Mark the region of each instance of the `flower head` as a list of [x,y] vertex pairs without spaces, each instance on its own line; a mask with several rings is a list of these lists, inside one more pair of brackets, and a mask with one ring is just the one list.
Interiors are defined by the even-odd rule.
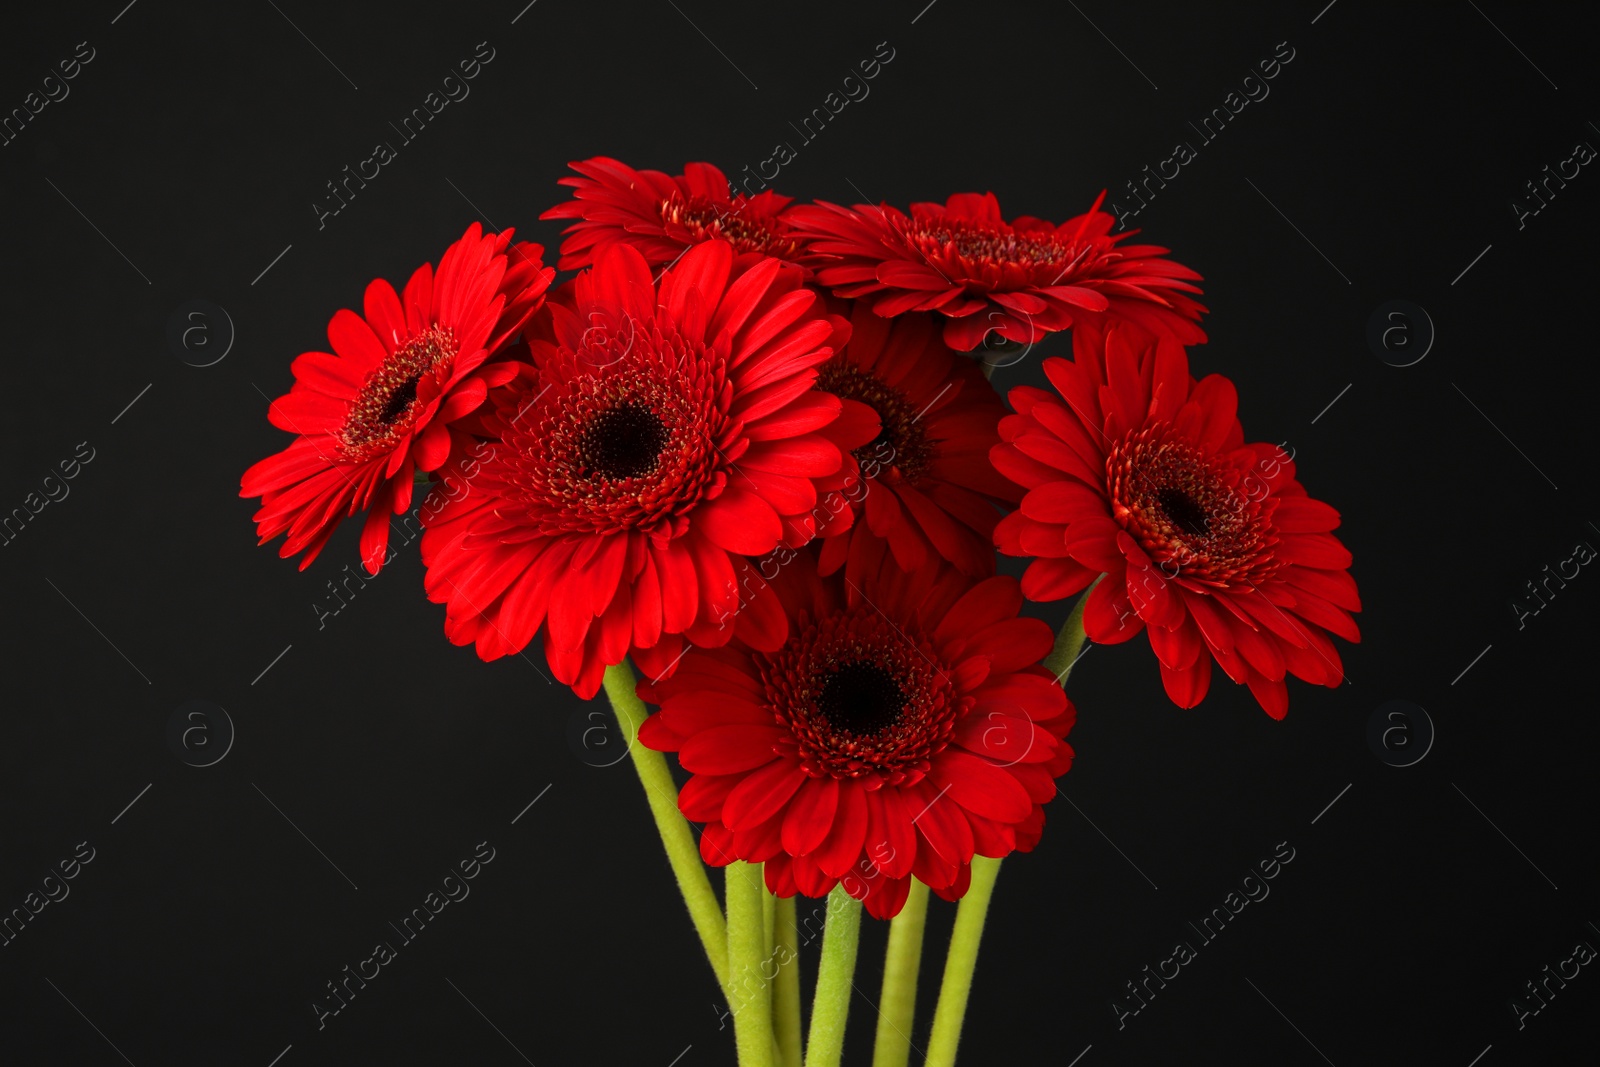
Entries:
[[754,196],[734,192],[724,173],[709,163],[686,163],[684,174],[675,177],[653,170],[636,170],[613,158],[596,157],[569,165],[578,175],[561,178],[559,184],[573,188],[573,199],[545,211],[540,218],[578,220],[566,229],[559,264],[562,270],[590,267],[607,245],[618,241],[635,246],[652,268],[672,263],[688,248],[709,240],[726,240],[738,254],[771,256],[793,263],[798,259],[798,244],[791,234],[787,216],[791,199],[766,189]]
[[848,441],[861,480],[856,484],[856,510],[865,516],[823,543],[821,569],[827,575],[854,558],[850,576],[869,555],[863,540],[886,540],[901,568],[914,571],[931,558],[944,558],[970,577],[986,577],[996,570],[992,536],[1001,503],[1014,505],[1019,497],[1016,487],[994,469],[987,454],[998,439],[997,426],[1006,409],[973,361],[952,351],[940,340],[937,322],[927,314],[907,314],[891,320],[874,315],[864,300],[852,305],[850,343],[821,369],[818,385],[845,402],[841,431],[855,429]]
[[644,723],[639,740],[657,750],[674,752],[691,777],[680,795],[680,808],[689,819],[706,824],[700,847],[705,860],[719,867],[737,859],[764,863],[768,887],[780,895],[823,896],[838,883],[881,919],[898,913],[914,876],[948,900],[965,894],[973,855],[999,857],[1037,844],[1055,779],[1069,768],[1073,751],[1063,740],[1076,715],[1060,686],[1038,663],[1053,647],[1052,633],[1042,621],[1017,616],[1023,601],[1016,579],[995,576],[975,583],[936,558],[918,572],[904,572],[883,552],[859,585],[840,576],[820,577],[808,549],[773,579],[790,627],[783,643],[762,650],[737,639],[721,649],[690,651],[671,679],[640,685],[640,695],[662,708]]
[[953,349],[970,352],[992,331],[1007,340],[1026,344],[1081,323],[1128,320],[1188,345],[1206,340],[1197,322],[1205,308],[1185,294],[1198,292],[1199,274],[1165,257],[1165,247],[1120,244],[1138,231],[1112,235],[1113,216],[1099,209],[1104,193],[1088,212],[1059,225],[1027,216],[1005,222],[994,194],[953,194],[945,204],[915,203],[909,216],[890,206],[857,205],[853,210],[825,202],[792,208],[789,214],[797,235],[805,242],[805,262],[815,269],[817,282],[845,298],[870,298],[876,314],[893,317],[909,311],[936,312],[945,317],[944,340]]
[[629,245],[614,244],[528,332],[532,366],[493,394],[477,429],[489,453],[428,522],[422,543],[428,596],[447,605],[446,636],[490,659],[520,651],[544,626],[546,655],[557,677],[586,698],[597,691],[604,669],[629,654],[652,676],[672,670],[687,640],[716,646],[738,633],[760,648],[781,645],[787,624],[769,595],[743,603],[749,557],[808,542],[831,517],[817,512],[818,485],[831,485],[844,461],[828,430],[842,409],[838,399],[814,389],[818,368],[844,340],[847,324],[824,313],[819,296],[802,285],[798,271],[766,257],[738,271],[731,245],[717,240],[694,247],[655,284],[643,255]]
[[286,532],[281,557],[304,551],[301,570],[311,564],[343,518],[368,509],[360,540],[360,555],[369,573],[377,574],[386,555],[390,512],[402,512],[410,505],[414,472],[438,470],[464,438],[453,425],[480,406],[490,388],[515,374],[514,365],[492,359],[542,304],[554,271],[541,263],[541,245],[511,242],[512,231],[484,235],[476,222],[444,254],[436,272],[426,263],[415,272],[399,295],[386,280],[376,279],[366,288],[363,314],[341,309],[328,324],[331,353],[307,352],[293,361],[294,386],[268,408],[271,424],[298,435],[286,449],[253,465],[241,479],[241,496],[263,498],[255,519],[262,544]]
[[1281,719],[1287,711],[1286,674],[1334,688],[1343,680],[1342,664],[1328,633],[1358,642],[1359,595],[1348,570],[1352,556],[1332,533],[1340,519],[1333,507],[1310,498],[1295,477],[1293,458],[1277,445],[1245,443],[1233,384],[1218,374],[1194,381],[1181,345],[1116,325],[1102,336],[1075,336],[1075,359],[1047,359],[1043,368],[1057,391],[1015,387],[1008,397],[1017,413],[1004,419],[992,458],[999,469],[1027,490],[1019,508],[996,528],[996,542],[1006,555],[1034,557],[1023,578],[1023,591],[1033,600],[1053,600],[1078,592],[1104,573],[1086,603],[1084,630],[1094,642],[1117,643],[1147,632],[1168,695],[1183,708],[1195,706],[1208,692],[1213,658],[1236,683],[1246,684],[1269,715]]

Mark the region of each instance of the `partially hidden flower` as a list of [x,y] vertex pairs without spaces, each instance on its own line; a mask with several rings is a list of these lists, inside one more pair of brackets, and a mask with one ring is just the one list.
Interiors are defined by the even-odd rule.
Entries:
[[849,410],[868,409],[853,425],[865,429],[849,440],[860,479],[842,491],[854,499],[858,519],[822,544],[821,569],[825,575],[856,559],[847,573],[854,575],[861,560],[873,558],[865,541],[885,540],[902,569],[915,570],[934,557],[947,560],[969,577],[986,577],[996,571],[992,536],[1001,503],[1014,506],[1020,495],[1016,487],[994,469],[987,453],[999,440],[996,426],[1007,410],[974,361],[955,353],[940,340],[938,324],[927,314],[910,314],[887,320],[874,314],[865,301],[852,306],[849,344],[820,370],[819,387],[841,398]]
[[417,269],[400,294],[383,278],[368,284],[361,314],[342,308],[330,321],[327,332],[332,352],[306,352],[293,361],[294,385],[268,408],[272,425],[298,435],[286,449],[253,465],[241,479],[241,496],[263,499],[255,517],[261,544],[286,533],[281,557],[303,552],[302,571],[314,561],[343,518],[367,510],[358,550],[368,572],[378,574],[386,554],[390,515],[410,506],[415,472],[437,471],[465,439],[454,424],[480,407],[489,389],[515,375],[515,364],[493,358],[541,306],[555,271],[542,264],[543,247],[527,242],[511,243],[513,231],[485,235],[476,222],[444,252],[436,272],[428,263]]
[[792,199],[767,189],[752,196],[734,191],[723,172],[709,163],[686,163],[683,175],[673,176],[655,170],[637,170],[617,160],[603,156],[569,164],[577,174],[560,179],[559,183],[573,189],[573,199],[546,210],[541,219],[575,219],[565,231],[559,266],[564,271],[592,266],[606,246],[619,241],[635,247],[653,268],[673,263],[687,249],[708,240],[727,240],[739,255],[767,255],[793,263],[798,260],[798,243],[791,234],[788,216]]
[[1165,247],[1121,243],[1139,231],[1112,234],[1113,216],[1100,208],[1103,192],[1088,212],[1060,224],[1025,216],[1005,221],[994,194],[953,194],[945,204],[914,203],[909,215],[889,205],[844,207],[824,202],[791,208],[790,220],[806,246],[805,262],[814,268],[817,282],[841,297],[868,299],[877,315],[894,316],[917,310],[945,316],[944,340],[957,351],[972,351],[991,330],[1007,341],[1029,344],[1078,324],[1128,320],[1189,345],[1206,340],[1198,321],[1205,308],[1187,294],[1198,294],[1198,273],[1166,257]]
[[736,271],[734,249],[725,241],[698,244],[654,284],[646,259],[632,246],[614,243],[527,332],[532,366],[493,394],[477,429],[486,454],[426,522],[422,550],[429,599],[447,605],[445,633],[456,644],[474,644],[484,660],[519,652],[543,626],[545,652],[556,677],[586,698],[597,692],[605,668],[629,655],[652,676],[672,670],[686,642],[723,645],[737,632],[754,646],[776,648],[786,638],[787,622],[770,593],[743,600],[752,557],[803,544],[829,523],[850,521],[817,508],[819,487],[832,487],[844,456],[827,431],[842,411],[839,399],[815,389],[817,370],[843,341],[848,324],[826,314],[819,295],[802,285],[799,271],[768,257]]
[[1047,358],[1042,366],[1056,392],[1019,385],[1008,394],[1016,413],[1004,419],[992,458],[999,469],[1027,490],[1019,509],[1000,522],[995,537],[1002,553],[1033,558],[1021,582],[1027,597],[1047,602],[1079,592],[1104,573],[1085,604],[1084,631],[1096,643],[1118,643],[1146,632],[1169,697],[1181,707],[1193,707],[1208,693],[1213,658],[1234,682],[1246,684],[1269,716],[1282,719],[1287,710],[1286,674],[1333,688],[1345,675],[1330,633],[1357,643],[1358,591],[1348,571],[1353,558],[1332,532],[1341,520],[1333,507],[1309,497],[1296,478],[1293,457],[1278,445],[1244,442],[1234,384],[1216,373],[1195,382],[1180,344],[1114,325],[1102,336],[1074,336],[1074,359]]
[[783,644],[762,650],[737,640],[720,649],[692,649],[671,679],[640,685],[640,695],[661,708],[644,722],[639,739],[653,749],[674,752],[689,775],[678,806],[691,821],[704,823],[701,857],[719,867],[737,859],[764,864],[766,885],[779,896],[823,896],[839,884],[879,919],[899,913],[913,877],[952,901],[967,892],[973,855],[996,857],[1031,849],[1041,837],[1045,804],[1074,757],[1065,740],[1076,711],[1041,660],[1052,650],[1053,637],[1046,623],[1017,615],[1024,602],[1016,579],[1001,576],[975,582],[937,559],[916,572],[902,571],[885,551],[859,586],[840,575],[821,577],[808,548],[772,581],[791,623]]

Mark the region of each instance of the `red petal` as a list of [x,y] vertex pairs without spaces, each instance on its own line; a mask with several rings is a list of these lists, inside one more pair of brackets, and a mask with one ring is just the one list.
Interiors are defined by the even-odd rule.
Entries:
[[837,804],[831,830],[826,839],[812,854],[823,872],[831,877],[841,877],[851,870],[861,853],[868,829],[867,791],[858,781],[847,779],[840,782]]
[[408,332],[403,309],[392,285],[384,279],[377,279],[369,284],[364,295],[364,313],[366,321],[375,335],[386,351],[392,353],[406,342]]
[[737,724],[710,729],[689,738],[679,752],[679,761],[684,768],[693,773],[716,774],[732,774],[755,769],[776,758],[773,745],[780,737],[780,730],[774,726]]
[[793,856],[803,856],[813,851],[824,841],[832,827],[838,802],[839,781],[830,777],[806,779],[792,799],[783,820],[782,837],[783,849]]
[[448,459],[451,440],[448,424],[443,420],[435,419],[414,439],[413,454],[418,468],[426,472],[437,470]]
[[338,355],[365,369],[369,369],[381,363],[387,354],[384,348],[365,320],[348,309],[340,309],[332,318],[328,327],[328,335],[330,343]]
[[1197,705],[1205,696],[1209,686],[1212,660],[1202,655],[1191,669],[1175,672],[1161,663],[1160,670],[1163,683],[1170,698],[1180,707],[1191,708]]
[[693,520],[702,533],[721,549],[738,554],[757,556],[769,552],[776,547],[783,534],[782,524],[777,513],[768,502],[746,489],[730,485],[721,495],[695,512]]
[[1145,624],[1136,613],[1126,591],[1125,574],[1120,570],[1109,574],[1090,592],[1083,619],[1086,633],[1090,640],[1100,644],[1112,644],[1127,641],[1142,631]]
[[1268,715],[1276,720],[1282,720],[1286,715],[1288,704],[1288,697],[1286,685],[1282,679],[1272,680],[1253,674],[1247,683],[1251,691]]
[[866,855],[886,877],[902,878],[910,874],[917,849],[916,834],[903,794],[895,787],[886,787],[867,793],[869,826],[864,845]]
[[1097,575],[1096,571],[1084,567],[1067,556],[1056,559],[1036,559],[1028,567],[1021,580],[1021,589],[1026,598],[1037,603],[1058,600],[1079,592],[1090,584]]
[[1032,808],[1032,800],[1014,776],[987,760],[960,749],[948,748],[933,761],[928,779],[947,791],[947,795],[963,807],[983,816],[1003,822],[1017,822],[1027,817]]
[[804,770],[796,763],[780,759],[746,776],[728,795],[719,817],[730,827],[737,830],[752,828],[777,814],[807,779]]

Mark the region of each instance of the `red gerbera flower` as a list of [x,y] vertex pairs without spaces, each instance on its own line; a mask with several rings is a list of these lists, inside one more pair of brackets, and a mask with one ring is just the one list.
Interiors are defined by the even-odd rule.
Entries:
[[1097,643],[1117,643],[1147,631],[1168,695],[1182,707],[1194,707],[1208,691],[1213,656],[1233,681],[1246,684],[1269,715],[1282,719],[1287,709],[1286,673],[1332,688],[1343,681],[1342,662],[1327,632],[1357,643],[1360,634],[1351,614],[1361,609],[1348,551],[1330,532],[1340,524],[1336,510],[1309,497],[1295,478],[1294,461],[1276,445],[1244,444],[1233,383],[1215,373],[1195,383],[1181,345],[1115,326],[1102,339],[1075,335],[1075,360],[1047,359],[1043,368],[1060,395],[1022,386],[1009,392],[1015,411],[999,425],[1003,442],[991,451],[995,466],[1027,489],[1019,510],[1001,520],[995,536],[1002,553],[1036,557],[1023,576],[1023,591],[1034,600],[1054,600],[1079,591],[1104,572],[1085,605],[1084,630]]
[[268,408],[271,424],[299,435],[285,450],[253,465],[241,479],[241,496],[263,498],[255,519],[262,544],[287,531],[280,557],[305,551],[300,570],[311,564],[343,518],[370,508],[360,539],[360,556],[370,574],[378,573],[387,550],[389,512],[402,513],[410,504],[414,471],[432,472],[445,463],[452,450],[452,423],[479,407],[490,386],[508,380],[515,368],[503,362],[487,362],[541,305],[555,270],[542,265],[543,246],[526,242],[510,245],[513,231],[485,235],[476,222],[443,253],[437,273],[426,263],[411,276],[400,296],[383,278],[371,282],[364,293],[364,316],[342,308],[328,324],[331,353],[306,352],[293,362],[294,386]]
[[885,538],[901,568],[914,571],[932,557],[944,557],[970,578],[995,573],[992,532],[999,517],[996,502],[1017,502],[1017,488],[995,470],[987,454],[998,439],[997,424],[1007,411],[974,362],[953,352],[940,339],[933,318],[919,313],[886,320],[872,313],[865,302],[857,302],[851,312],[852,330],[848,345],[822,368],[817,385],[852,405],[864,405],[872,415],[854,421],[866,431],[850,441],[862,479],[853,495],[866,518],[823,543],[820,568],[826,575],[862,553],[862,539]]
[[973,855],[999,857],[1037,844],[1055,779],[1069,768],[1073,752],[1064,740],[1076,713],[1050,672],[1037,665],[1054,645],[1049,626],[1017,614],[1024,601],[1016,579],[996,576],[975,583],[936,559],[918,573],[903,572],[884,551],[862,584],[817,576],[813,550],[807,549],[773,581],[791,623],[787,640],[773,649],[755,649],[738,640],[722,649],[691,651],[670,680],[640,685],[640,696],[662,707],[642,727],[639,740],[654,749],[675,752],[690,776],[678,804],[688,819],[705,823],[700,852],[717,867],[737,859],[764,863],[767,886],[778,895],[822,897],[839,883],[880,919],[898,914],[914,876],[947,900],[966,893]]
[[562,178],[558,183],[575,189],[574,199],[546,210],[541,219],[578,219],[566,229],[558,267],[564,270],[585,268],[596,262],[606,245],[618,240],[636,247],[653,268],[674,262],[687,248],[708,240],[727,240],[737,253],[769,255],[792,263],[798,257],[798,243],[791,235],[787,216],[791,199],[767,189],[754,196],[734,192],[722,171],[708,163],[686,163],[684,174],[675,177],[653,170],[638,171],[617,160],[604,156],[569,164],[579,176]]
[[751,557],[808,541],[818,532],[817,487],[841,470],[842,452],[825,430],[840,415],[840,400],[814,389],[817,369],[843,340],[845,321],[825,315],[818,295],[802,285],[799,272],[768,257],[736,274],[732,246],[717,240],[694,248],[654,286],[646,260],[631,245],[615,244],[571,286],[571,306],[553,301],[528,334],[534,366],[493,396],[480,425],[492,448],[459,495],[428,520],[422,548],[429,599],[447,604],[446,635],[491,659],[521,650],[544,625],[546,654],[557,677],[587,698],[598,689],[604,669],[631,652],[650,674],[670,670],[686,639],[703,644],[725,644],[736,631],[758,648],[781,645],[787,626],[770,593],[741,604]]
[[1165,257],[1167,249],[1153,245],[1119,245],[1138,230],[1112,235],[1113,215],[1100,210],[1103,192],[1089,212],[1058,225],[1028,216],[1005,222],[994,194],[953,194],[945,204],[913,203],[910,217],[890,206],[857,205],[853,210],[825,202],[791,209],[790,221],[806,246],[806,262],[815,269],[817,282],[845,298],[873,297],[873,310],[886,317],[913,311],[935,311],[945,316],[944,341],[957,351],[972,351],[991,329],[1007,340],[1028,344],[1080,322],[1126,319],[1188,345],[1207,339],[1197,322],[1205,308],[1185,294],[1198,292],[1199,274]]

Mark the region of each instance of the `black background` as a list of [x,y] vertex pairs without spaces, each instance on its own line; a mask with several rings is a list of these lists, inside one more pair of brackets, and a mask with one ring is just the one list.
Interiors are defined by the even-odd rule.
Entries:
[[[1067,218],[1190,140],[1200,151],[1136,222],[1204,276],[1210,340],[1192,361],[1235,378],[1248,437],[1289,443],[1308,491],[1340,508],[1365,606],[1342,689],[1292,685],[1288,720],[1275,724],[1222,675],[1196,711],[1168,703],[1146,643],[1092,651],[1072,678],[1078,754],[1039,851],[1003,865],[968,1017],[963,1062],[1374,1064],[1593,1063],[1600,976],[1591,964],[1520,1030],[1508,1002],[1581,939],[1595,945],[1594,564],[1519,628],[1510,599],[1600,531],[1593,490],[1592,253],[1600,185],[1589,166],[1519,230],[1512,199],[1595,129],[1593,37],[1565,4],[1142,4],[598,2],[213,5],[113,1],[4,15],[0,109],[9,112],[84,40],[96,57],[0,154],[5,280],[2,510],[9,515],[84,441],[95,459],[0,552],[7,614],[0,744],[0,908],[9,912],[85,839],[96,859],[0,953],[0,1054],[7,1063],[474,1063],[730,1064],[718,993],[675,893],[633,772],[584,731],[589,707],[542,677],[539,653],[486,665],[446,642],[410,551],[318,626],[327,583],[356,559],[352,527],[305,573],[256,545],[239,473],[289,440],[264,418],[299,351],[324,347],[324,323],[374,276],[400,281],[478,218],[556,244],[556,224],[537,222],[567,161],[603,153],[671,172],[702,158],[734,174],[788,140],[800,151],[774,185],[801,198],[906,202],[992,188],[1007,213]],[[320,1033],[310,1003],[484,839],[497,853],[471,887]],[[1282,841],[1296,856],[1257,902],[1120,1031],[1110,1003]],[[496,58],[322,230],[312,204],[484,40]],[[1426,360],[1396,369],[1367,346],[1368,315],[1397,297],[1425,307],[1439,334]],[[166,744],[166,722],[190,698],[226,708],[238,738],[214,767],[186,767]],[[1368,718],[1391,698],[1425,707],[1438,735],[1420,764],[1387,767],[1367,744]],[[168,318],[195,297],[223,306],[237,333],[226,359],[197,369],[167,346]],[[806,146],[791,129],[884,40],[895,52],[870,89]],[[846,1062],[869,1062],[885,926],[866,922]],[[1212,144],[1190,128],[1285,40],[1296,56]],[[923,1046],[953,907],[934,902],[916,1044]],[[1035,377],[1039,352],[997,382]]]

